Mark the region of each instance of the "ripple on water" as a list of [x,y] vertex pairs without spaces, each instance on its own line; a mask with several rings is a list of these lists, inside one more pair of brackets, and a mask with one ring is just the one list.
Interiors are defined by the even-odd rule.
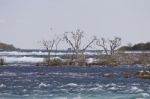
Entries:
[[0,75],[1,76],[17,76],[17,74],[13,72],[2,72]]
[[[42,68],[36,67],[25,67],[24,66],[25,70],[22,70],[22,68],[14,67],[12,67],[8,69],[10,70],[1,70],[0,75],[0,99],[150,99],[150,84],[149,86],[150,81],[136,78],[127,78],[129,79],[121,78],[108,78],[106,79],[102,77],[98,76],[99,72],[104,72],[110,70],[112,71],[112,69],[115,71],[114,67],[110,69],[111,68],[104,67],[106,68],[98,67],[95,68],[91,67],[85,67],[89,69],[80,70],[79,68],[71,67],[64,69],[57,67],[46,67]],[[122,71],[125,67],[121,67]],[[128,68],[130,67],[126,68],[124,69],[130,69]],[[119,67],[115,67],[116,69]]]
[[1,85],[0,83],[0,88],[2,88],[6,87],[6,85],[2,83]]
[[146,93],[141,93],[141,95],[145,98],[150,96],[150,94]]
[[130,92],[135,93],[143,92],[144,90],[139,88],[136,86],[131,86]]
[[65,85],[68,86],[74,87],[79,86],[75,83],[69,83]]
[[42,82],[39,84],[39,88],[46,87],[50,86],[50,85]]

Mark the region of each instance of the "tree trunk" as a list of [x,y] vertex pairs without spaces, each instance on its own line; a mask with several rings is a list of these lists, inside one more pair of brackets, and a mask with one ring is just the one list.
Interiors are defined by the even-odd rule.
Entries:
[[49,63],[50,59],[50,50],[48,50],[47,62]]
[[105,54],[108,55],[108,52],[106,48],[104,48]]
[[79,55],[78,49],[75,54],[76,54],[75,57],[75,66],[77,66],[79,64],[78,59],[78,53]]

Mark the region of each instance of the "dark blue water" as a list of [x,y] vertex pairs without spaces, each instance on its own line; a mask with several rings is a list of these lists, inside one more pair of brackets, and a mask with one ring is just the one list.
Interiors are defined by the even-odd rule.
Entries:
[[[130,66],[106,67],[95,66],[87,67],[81,67],[59,66],[58,67],[52,66],[54,67],[40,66],[38,67],[33,65],[29,65],[27,64],[23,66],[21,64],[17,66],[10,66],[12,65],[6,66],[1,66],[0,69],[0,99],[150,99],[150,80],[142,79],[135,77],[132,76],[128,78],[123,77],[121,74],[123,72],[130,72],[134,73],[142,69],[142,66],[136,66],[138,65]],[[106,73],[111,73],[114,75],[111,77],[107,77],[101,76]]]

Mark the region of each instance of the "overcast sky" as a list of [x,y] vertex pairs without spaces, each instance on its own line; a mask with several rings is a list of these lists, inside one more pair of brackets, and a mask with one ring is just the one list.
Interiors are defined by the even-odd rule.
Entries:
[[122,43],[124,45],[130,42],[134,44],[141,42],[146,42],[150,41],[150,0],[0,0],[0,41],[12,44],[19,48],[41,48],[38,42],[43,39],[52,39],[56,34],[59,35],[67,31],[73,31],[79,28],[80,29],[85,31],[87,36],[97,35],[98,38],[102,37],[111,38],[114,36],[118,36],[122,38]]

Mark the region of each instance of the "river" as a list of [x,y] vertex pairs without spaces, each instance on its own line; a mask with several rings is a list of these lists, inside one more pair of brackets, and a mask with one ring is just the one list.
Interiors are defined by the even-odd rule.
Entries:
[[[136,72],[142,69],[142,66],[138,65],[129,66],[127,65],[114,67],[106,66],[93,66],[87,67],[77,66],[79,67],[71,66],[35,66],[32,64],[9,64],[0,67],[0,99],[150,99],[150,80],[148,79],[143,79],[135,77],[131,77],[127,78],[121,76],[121,72]],[[112,77],[104,77],[101,75],[105,73],[112,73],[115,75]]]

